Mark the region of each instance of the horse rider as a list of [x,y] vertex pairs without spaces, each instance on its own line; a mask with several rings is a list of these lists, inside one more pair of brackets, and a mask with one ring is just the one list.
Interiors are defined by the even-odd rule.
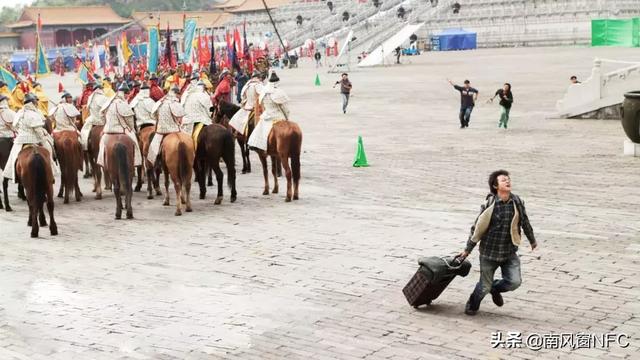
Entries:
[[278,88],[279,78],[275,72],[272,72],[269,78],[269,83],[261,89],[263,90],[259,94],[258,103],[264,110],[260,115],[259,120],[249,138],[247,143],[250,148],[255,148],[266,151],[267,147],[268,137],[274,123],[276,122],[289,120],[289,111],[287,105],[290,99],[283,90]]
[[231,93],[232,81],[231,74],[228,69],[225,68],[221,73],[219,77],[220,81],[216,88],[212,100],[213,104],[218,104],[221,99],[231,104]]
[[[0,94],[0,139],[7,139],[13,145],[13,139],[15,135],[13,124],[16,114],[9,106],[9,97],[3,94]],[[0,170],[0,179],[2,176],[2,170]]]
[[155,135],[150,145],[147,160],[154,164],[160,152],[162,141],[165,135],[180,132],[182,120],[185,115],[184,108],[180,103],[178,97],[180,93],[180,87],[174,86],[166,96],[160,101],[155,104],[153,111],[153,115],[156,120],[156,128]]
[[87,105],[89,108],[90,115],[85,120],[84,124],[81,130],[81,142],[83,145],[83,150],[87,150],[88,143],[90,132],[93,126],[106,124],[104,116],[101,112],[102,106],[110,99],[105,96],[103,89],[103,85],[100,83],[95,83],[93,87],[94,89],[88,100]]
[[135,146],[134,153],[134,166],[142,166],[142,157],[135,131],[134,113],[126,99],[126,97],[130,90],[126,83],[122,83],[118,89],[114,97],[104,104],[101,110],[105,119],[105,123],[103,133],[105,134],[101,137],[100,148],[97,160],[98,165],[105,167],[104,158],[104,148],[108,135],[119,134],[125,134],[131,138]]
[[199,78],[199,73],[195,72],[191,75],[190,81],[189,83],[185,83],[181,91],[181,98],[180,102],[184,107],[185,105],[186,97],[190,94],[196,91],[197,91],[197,85],[199,82],[200,76]]
[[95,84],[92,82],[87,82],[89,83],[85,84],[81,94],[77,99],[77,107],[81,109],[88,104],[88,100],[91,95],[93,91],[93,88]]
[[154,101],[158,101],[162,99],[165,95],[163,90],[162,89],[158,84],[159,84],[157,76],[154,73],[150,78],[149,80],[150,84],[150,96]]
[[[73,99],[71,95],[66,91],[62,96],[62,101],[56,106],[52,112],[53,117],[55,121],[56,126],[55,127],[54,132],[67,131],[73,131],[77,132],[79,137],[80,137],[80,133],[76,126],[75,121],[77,117],[81,115],[81,114],[78,110],[73,103]],[[82,143],[81,137],[79,138],[80,142]]]
[[196,88],[189,93],[185,93],[186,96],[183,95],[184,103],[184,111],[185,115],[183,119],[181,129],[188,134],[195,135],[203,127],[212,124],[211,114],[210,110],[213,105],[210,97],[206,91],[206,86],[204,82],[201,81],[197,83]]
[[133,109],[136,116],[136,123],[139,131],[143,126],[148,125],[155,125],[155,120],[153,119],[152,112],[154,106],[156,102],[150,97],[150,88],[147,84],[143,84],[140,89],[140,91],[136,97],[131,101],[130,105]]
[[252,74],[251,78],[241,90],[241,108],[230,120],[229,125],[235,129],[239,133],[247,135],[248,123],[254,120],[255,114],[254,108],[258,99],[258,95],[262,90],[263,84],[260,73],[256,70]]
[[17,133],[16,137],[4,170],[3,178],[12,179],[17,182],[15,175],[15,166],[18,156],[24,145],[32,144],[35,145],[41,145],[46,148],[50,155],[50,160],[53,176],[57,175],[59,171],[57,165],[54,161],[53,157],[54,153],[53,148],[53,139],[48,133],[45,128],[45,118],[39,110],[37,97],[33,94],[29,93],[24,97],[24,106],[16,114],[12,125]]

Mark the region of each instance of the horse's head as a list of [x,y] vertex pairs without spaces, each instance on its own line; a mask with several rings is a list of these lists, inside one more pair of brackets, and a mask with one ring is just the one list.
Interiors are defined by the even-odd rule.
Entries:
[[213,120],[217,123],[227,126],[229,121],[235,114],[240,108],[240,107],[234,104],[227,102],[221,99],[216,106],[214,103],[215,112],[214,110]]

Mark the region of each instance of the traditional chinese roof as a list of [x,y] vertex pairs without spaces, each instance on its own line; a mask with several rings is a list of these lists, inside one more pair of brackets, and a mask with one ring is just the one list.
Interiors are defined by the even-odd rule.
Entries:
[[[219,11],[188,11],[184,12],[180,11],[163,11],[157,12],[141,11],[132,13],[133,19],[139,21],[144,27],[148,27],[160,25],[160,30],[166,29],[168,21],[171,30],[183,30],[183,17],[185,14],[187,19],[192,19],[196,20],[198,28],[216,28],[223,27],[233,15]],[[150,13],[152,17],[149,17]]]
[[[224,10],[233,13],[238,13],[264,10],[264,5],[262,0],[229,0],[223,4],[215,6]],[[270,9],[279,7],[285,5],[289,4],[294,0],[266,0],[266,4]]]
[[102,6],[76,6],[54,7],[25,7],[20,17],[17,22],[6,26],[9,28],[19,28],[32,26],[37,24],[39,14],[43,26],[52,25],[94,25],[117,24],[124,24],[129,22],[130,20],[122,17],[115,13],[109,5]]

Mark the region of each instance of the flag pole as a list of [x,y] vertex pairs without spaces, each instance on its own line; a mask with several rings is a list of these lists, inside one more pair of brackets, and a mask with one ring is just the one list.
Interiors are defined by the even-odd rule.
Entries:
[[265,0],[262,0],[262,2],[272,25],[273,25],[276,34],[278,38],[284,52],[285,58],[289,63],[289,59],[288,52],[285,47],[282,39],[279,33],[275,23],[271,14],[270,10],[267,5]]

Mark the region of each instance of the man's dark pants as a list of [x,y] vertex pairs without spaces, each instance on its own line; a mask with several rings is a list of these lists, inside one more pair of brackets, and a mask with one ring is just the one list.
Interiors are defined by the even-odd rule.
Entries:
[[[500,262],[489,260],[480,256],[480,279],[471,295],[469,300],[472,310],[478,310],[481,302],[484,297],[493,290],[501,293],[515,290],[521,285],[521,269],[519,256],[514,252],[507,260]],[[502,280],[494,280],[494,274],[499,267],[502,273]]]
[[468,127],[472,110],[474,106],[469,106],[465,107],[461,107],[460,111],[459,116],[461,127]]

